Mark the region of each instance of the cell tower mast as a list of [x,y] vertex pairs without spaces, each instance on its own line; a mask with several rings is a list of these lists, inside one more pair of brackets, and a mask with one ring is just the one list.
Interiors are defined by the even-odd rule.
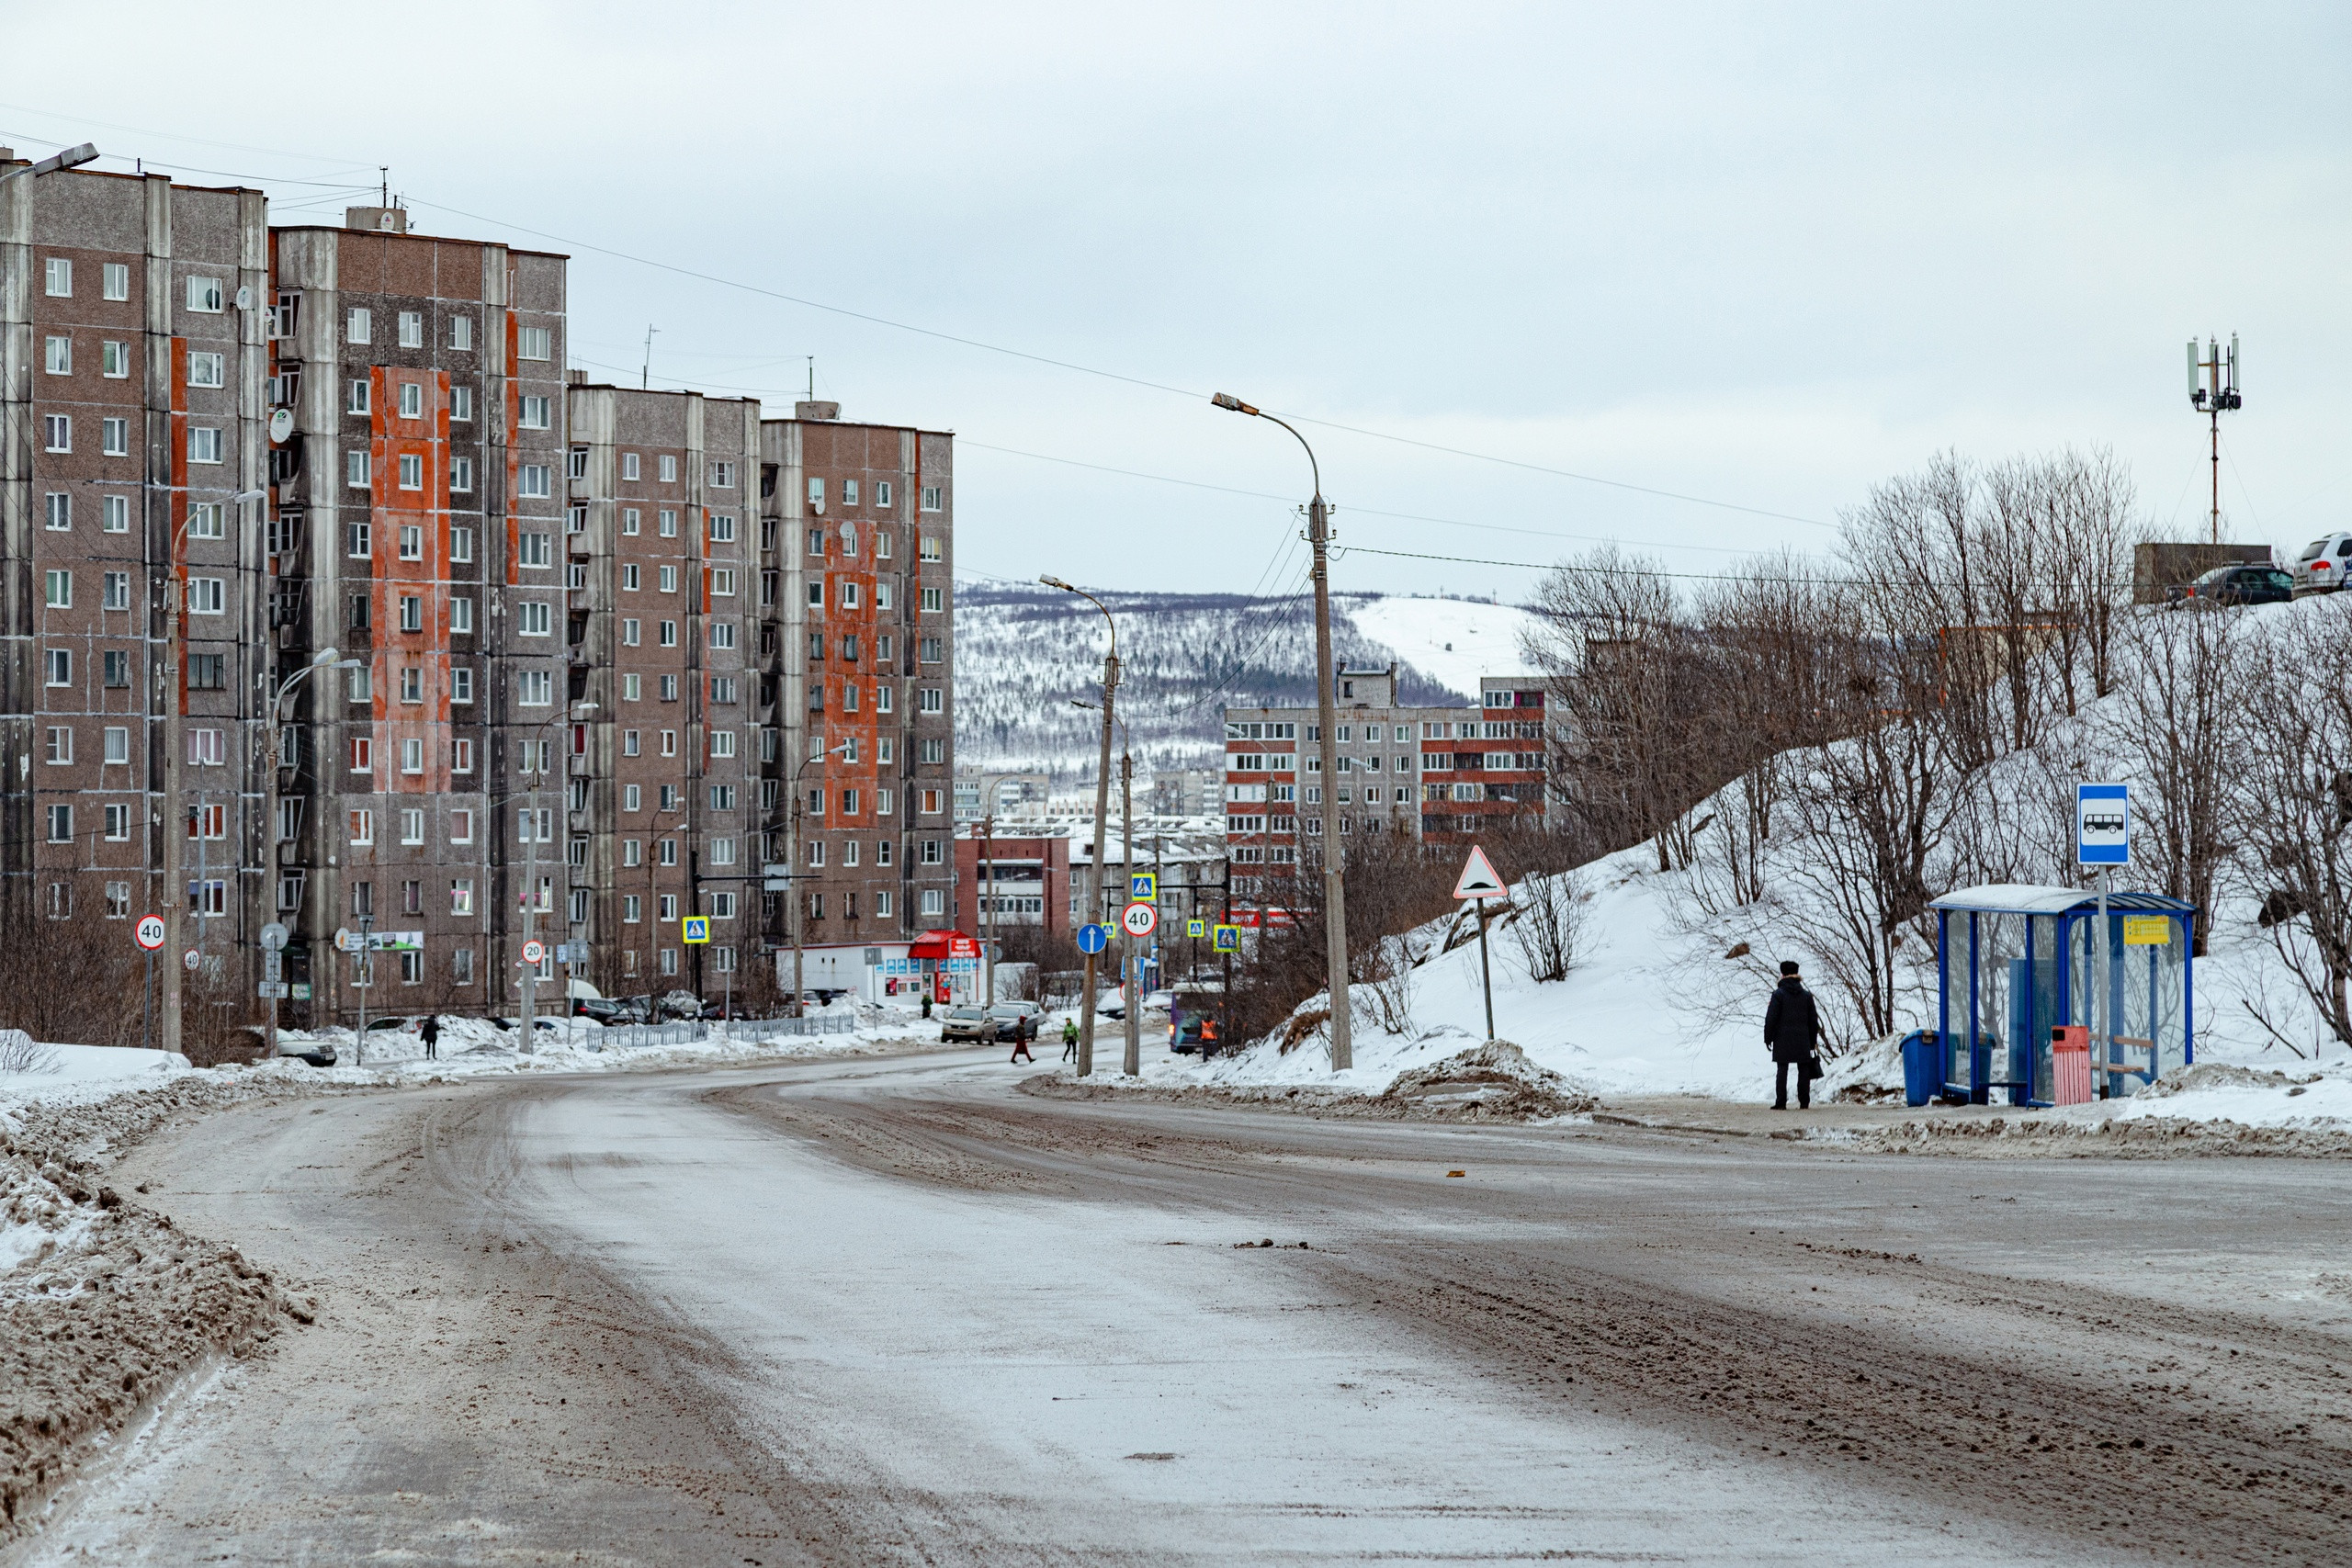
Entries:
[[2210,414],[2211,434],[2211,543],[2219,545],[2219,414],[2224,411],[2235,411],[2243,405],[2238,388],[2239,346],[2234,333],[2225,351],[2216,339],[2209,339],[2201,359],[2198,343],[2193,337],[2187,344],[2188,376],[2192,406]]

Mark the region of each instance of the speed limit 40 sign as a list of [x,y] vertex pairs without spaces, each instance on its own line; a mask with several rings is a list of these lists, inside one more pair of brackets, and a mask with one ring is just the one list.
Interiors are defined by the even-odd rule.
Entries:
[[139,946],[151,953],[161,949],[166,939],[165,922],[157,915],[151,914],[141,918],[134,930],[134,936]]
[[1158,923],[1158,911],[1152,904],[1135,901],[1126,907],[1122,917],[1122,926],[1132,937],[1142,938],[1151,934]]

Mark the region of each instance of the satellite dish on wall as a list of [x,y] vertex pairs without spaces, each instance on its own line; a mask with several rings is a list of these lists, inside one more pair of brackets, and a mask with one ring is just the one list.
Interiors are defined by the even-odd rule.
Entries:
[[272,445],[283,445],[294,431],[294,415],[290,409],[281,407],[271,411],[269,422],[269,437]]
[[235,297],[235,306],[241,310],[252,310],[254,303],[254,294],[251,287],[241,287],[237,291]]

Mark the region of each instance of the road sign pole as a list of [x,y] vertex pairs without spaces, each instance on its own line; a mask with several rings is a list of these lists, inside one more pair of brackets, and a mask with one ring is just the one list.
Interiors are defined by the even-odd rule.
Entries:
[[149,949],[146,953],[145,1002],[142,1020],[142,1047],[153,1049],[153,1032],[154,988],[154,975],[153,950]]
[[[2095,972],[2098,992],[2098,1061],[2101,1066],[2113,1063],[2111,970],[2109,899],[2109,868],[2103,864],[2098,869],[2098,915]],[[2101,1074],[2101,1089],[2112,1092],[2113,1081],[2111,1076]]]
[[1482,988],[1484,992],[1487,1035],[1489,1043],[1493,1041],[1496,1033],[1493,1015],[1485,898],[1481,897],[1476,900],[1476,916],[1478,925]]

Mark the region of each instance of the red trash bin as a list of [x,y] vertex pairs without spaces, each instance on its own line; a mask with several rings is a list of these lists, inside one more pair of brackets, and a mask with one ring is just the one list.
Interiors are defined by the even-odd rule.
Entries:
[[2052,1027],[2053,1103],[2059,1105],[2087,1104],[2093,1100],[2088,1027],[2061,1025]]

